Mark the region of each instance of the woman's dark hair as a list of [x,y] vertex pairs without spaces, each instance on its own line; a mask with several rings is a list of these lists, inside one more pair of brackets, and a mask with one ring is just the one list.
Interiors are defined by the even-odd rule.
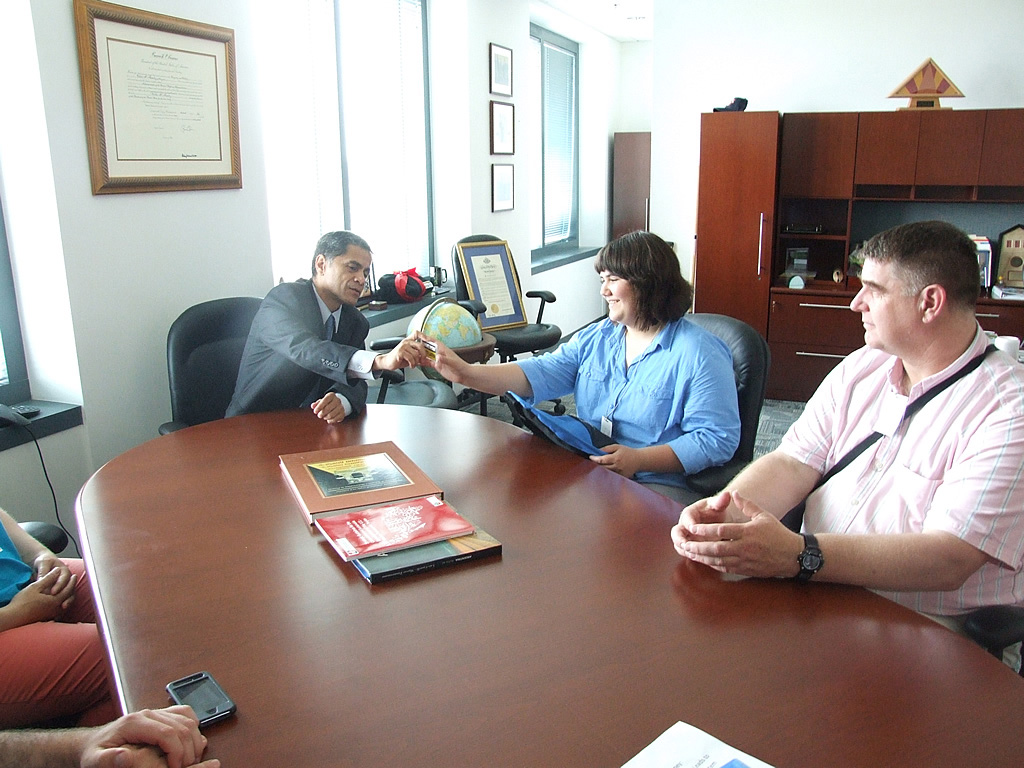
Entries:
[[633,288],[636,302],[637,328],[644,331],[677,320],[690,309],[693,298],[693,288],[681,274],[678,258],[669,245],[657,235],[644,231],[635,231],[619,237],[602,248],[595,259],[595,270],[599,273],[606,271],[628,281]]

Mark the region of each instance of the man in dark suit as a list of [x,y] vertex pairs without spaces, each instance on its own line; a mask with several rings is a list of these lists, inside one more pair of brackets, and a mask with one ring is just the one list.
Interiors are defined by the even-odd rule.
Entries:
[[372,254],[366,241],[348,231],[326,233],[317,244],[312,264],[312,279],[280,284],[269,291],[255,317],[244,350],[233,397],[225,416],[309,406],[327,423],[335,423],[364,408],[367,394],[366,381],[382,370],[394,370],[419,364],[423,351],[419,342],[407,338],[387,354],[379,355],[363,349],[370,325],[356,307],[368,279]]

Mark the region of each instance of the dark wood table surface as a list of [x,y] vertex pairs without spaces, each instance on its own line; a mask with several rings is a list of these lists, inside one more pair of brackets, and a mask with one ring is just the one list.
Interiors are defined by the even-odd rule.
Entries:
[[[760,580],[728,581],[675,555],[668,536],[678,505],[509,425],[470,413],[372,404],[364,415],[331,427],[300,411],[244,416],[189,428],[139,445],[100,468],[80,492],[77,513],[122,703],[127,710],[167,705],[166,682],[199,670],[210,670],[239,705],[236,718],[208,729],[209,750],[226,768],[352,766],[619,767],[678,719],[685,721],[775,766],[1009,766],[1024,762],[1024,681],[964,638],[861,588]],[[392,439],[439,484],[454,507],[504,543],[504,555],[371,587],[306,525],[280,474],[278,454]]]

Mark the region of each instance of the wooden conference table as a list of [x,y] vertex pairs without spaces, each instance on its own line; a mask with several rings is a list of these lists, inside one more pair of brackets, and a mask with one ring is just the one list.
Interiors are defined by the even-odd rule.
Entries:
[[[122,705],[126,710],[167,705],[166,682],[196,671],[209,670],[238,703],[237,717],[208,729],[209,753],[229,768],[360,766],[514,766],[530,768],[619,767],[677,720],[684,720],[775,766],[950,766],[1019,764],[1024,750],[1024,682],[966,639],[861,588],[773,581],[728,581],[675,555],[667,535],[679,508],[668,500],[506,424],[470,413],[372,404],[365,415],[332,427],[300,411],[239,417],[185,429],[136,447],[102,467],[81,490],[77,511]],[[305,524],[280,474],[277,454],[392,439],[439,484],[459,511],[504,543],[504,555],[371,587]]]

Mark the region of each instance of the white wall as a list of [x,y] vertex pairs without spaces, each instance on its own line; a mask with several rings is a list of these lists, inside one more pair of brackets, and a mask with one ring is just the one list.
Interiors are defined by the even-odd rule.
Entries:
[[749,98],[748,111],[893,111],[907,102],[886,98],[930,56],[967,97],[942,101],[954,109],[1024,107],[1024,70],[1019,61],[1019,31],[1024,21],[1024,4],[1017,0],[938,0],[924,5],[916,0],[847,0],[832,2],[816,0],[718,0],[714,3],[655,0],[654,81],[655,101],[652,124],[652,228],[677,243],[685,274],[691,274],[696,210],[700,114],[729,103],[736,95]]

